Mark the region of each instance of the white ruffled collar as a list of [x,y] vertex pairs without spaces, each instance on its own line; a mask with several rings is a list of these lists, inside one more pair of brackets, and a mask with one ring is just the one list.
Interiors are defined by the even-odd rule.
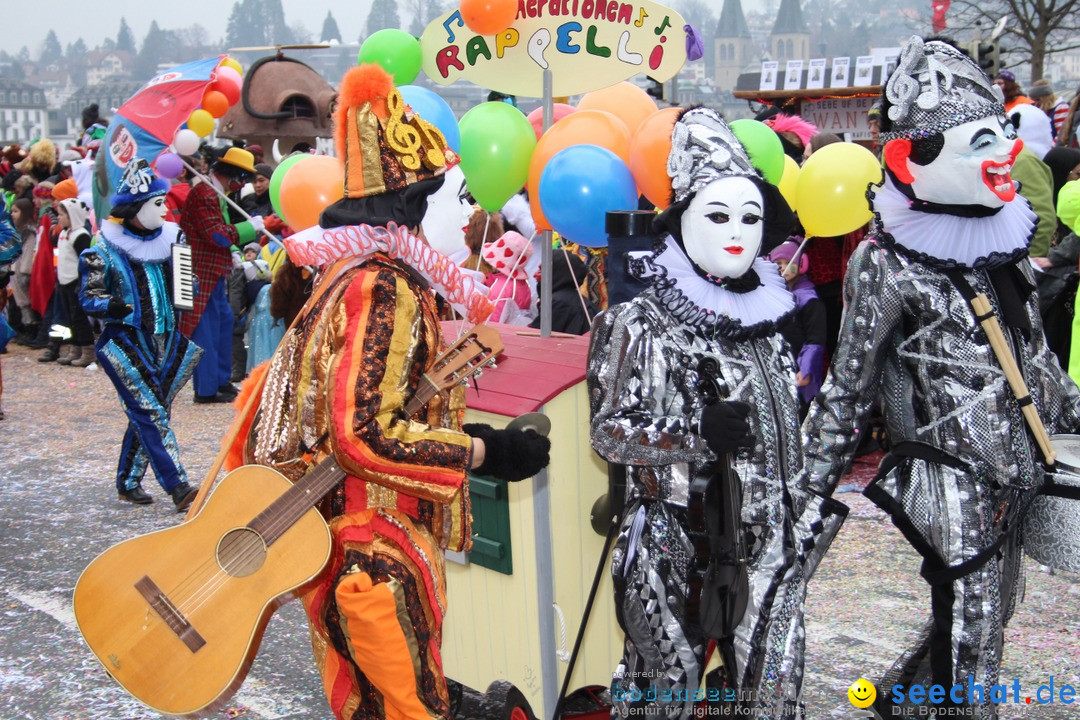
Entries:
[[632,260],[635,266],[634,273],[643,278],[652,278],[653,292],[662,305],[680,321],[695,327],[707,335],[721,335],[735,340],[775,333],[779,326],[796,308],[795,298],[789,290],[776,265],[762,257],[756,257],[751,268],[757,273],[761,284],[749,292],[740,293],[721,287],[700,276],[689,259],[675,241],[669,238],[663,251],[655,256],[639,255]]
[[171,247],[177,240],[180,234],[179,226],[174,223],[166,222],[155,234],[143,237],[130,234],[123,228],[122,224],[110,219],[103,223],[100,231],[101,237],[111,246],[137,262],[163,262],[171,257]]
[[871,205],[886,235],[883,239],[885,245],[892,244],[919,262],[946,269],[957,268],[975,269],[996,266],[1015,261],[1025,256],[1038,221],[1027,200],[1019,195],[995,214],[987,217],[964,217],[955,215],[924,212],[912,209],[910,201],[893,183],[887,175],[884,185],[869,191]]

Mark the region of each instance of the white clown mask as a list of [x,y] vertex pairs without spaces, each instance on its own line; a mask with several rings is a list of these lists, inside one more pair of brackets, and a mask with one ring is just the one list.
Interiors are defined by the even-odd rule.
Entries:
[[465,247],[465,233],[473,210],[468,196],[464,174],[458,165],[445,172],[442,187],[427,198],[427,210],[421,222],[423,233],[431,247],[444,255],[453,256]]
[[886,155],[889,166],[901,181],[910,184],[915,197],[923,201],[947,205],[974,205],[998,209],[1015,198],[1016,190],[1011,175],[1012,167],[1023,146],[1012,126],[1003,115],[970,121],[945,130],[942,135],[942,147],[936,158],[923,166],[909,159],[891,158],[887,148]]
[[144,229],[151,230],[156,230],[164,225],[167,211],[165,196],[156,196],[146,201],[135,216],[135,218]]
[[750,269],[762,246],[764,205],[762,194],[753,181],[741,176],[727,176],[713,181],[701,188],[692,199],[681,218],[681,230],[684,248],[691,261],[707,274],[719,279],[740,277]]

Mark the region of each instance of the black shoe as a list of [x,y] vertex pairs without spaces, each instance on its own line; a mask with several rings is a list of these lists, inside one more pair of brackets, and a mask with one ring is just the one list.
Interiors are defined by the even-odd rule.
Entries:
[[218,390],[218,394],[221,394],[231,396],[231,398],[235,398],[239,393],[239,389],[235,386],[231,384],[227,384],[219,387]]
[[199,404],[222,403],[229,403],[236,397],[219,392],[217,394],[209,396],[203,396],[196,394],[194,397],[194,403]]
[[174,488],[171,494],[178,513],[188,509],[198,492],[198,488],[190,486],[187,482],[182,482]]
[[119,491],[119,499],[140,505],[151,504],[154,499],[142,489],[141,486],[137,486],[130,490]]

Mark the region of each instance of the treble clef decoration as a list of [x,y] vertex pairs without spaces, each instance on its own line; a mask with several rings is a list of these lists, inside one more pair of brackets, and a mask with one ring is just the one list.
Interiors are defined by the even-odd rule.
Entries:
[[889,79],[885,89],[886,97],[892,105],[888,111],[889,119],[894,122],[901,122],[908,114],[921,93],[921,84],[918,79],[919,67],[924,60],[924,46],[921,40],[917,38],[912,38],[902,51],[899,59],[897,68]]
[[[387,98],[387,108],[390,114],[386,129],[386,142],[399,157],[402,164],[407,170],[418,171],[422,165],[433,171],[446,165],[446,145],[434,127],[411,111],[396,88]],[[408,110],[409,117],[405,117]]]
[[388,145],[399,158],[403,166],[408,170],[416,171],[420,169],[421,163],[420,149],[422,144],[420,134],[405,118],[406,105],[399,91],[395,89],[387,96],[387,108],[389,112],[385,138]]

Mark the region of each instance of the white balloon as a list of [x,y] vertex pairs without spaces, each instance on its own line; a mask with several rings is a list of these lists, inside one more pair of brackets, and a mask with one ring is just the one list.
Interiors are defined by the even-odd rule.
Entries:
[[195,154],[198,150],[200,143],[200,138],[194,131],[185,128],[178,131],[174,137],[173,146],[178,154],[187,156]]

